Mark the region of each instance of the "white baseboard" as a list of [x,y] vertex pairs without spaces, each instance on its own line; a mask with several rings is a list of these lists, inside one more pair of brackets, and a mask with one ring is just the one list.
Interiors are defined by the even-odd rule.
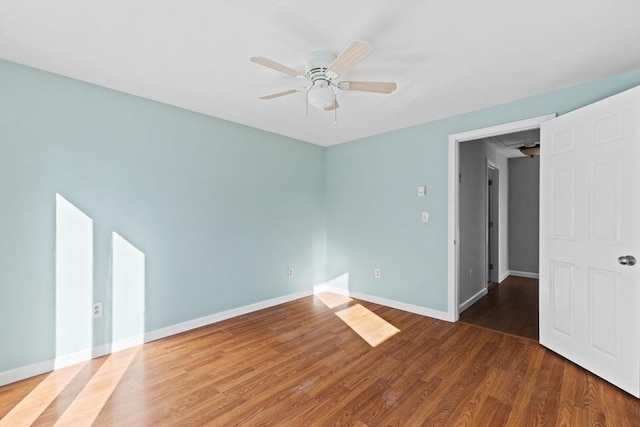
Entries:
[[508,276],[509,278],[510,272],[509,270],[508,270],[501,275],[500,275],[499,279],[499,283],[503,282]]
[[449,314],[446,312],[430,309],[406,303],[366,294],[357,292],[353,292],[347,289],[334,287],[323,284],[314,286],[314,294],[325,291],[334,293],[389,307],[428,317],[435,318],[440,320],[451,321]]
[[526,278],[539,279],[539,273],[525,272],[521,271],[509,270],[508,274],[513,276],[522,277]]
[[459,313],[461,313],[469,307],[488,293],[487,288],[485,288],[480,291],[467,300],[460,304],[459,309]]
[[55,363],[55,359],[51,359],[9,370],[0,372],[0,386],[1,386],[15,382],[42,374],[53,371],[56,367]]
[[145,334],[140,334],[135,336],[113,342],[111,345],[111,350],[105,353],[106,354],[116,352],[123,350],[143,344],[144,344],[145,340]]
[[451,322],[451,320],[448,312],[430,309],[423,307],[384,298],[356,292],[350,292],[351,297],[397,309],[420,315],[437,319]]
[[348,289],[339,288],[324,284],[320,284],[322,285],[314,285],[313,291],[313,295],[322,292],[329,292],[345,296],[350,296],[350,293]]
[[[125,349],[142,343],[142,337],[144,342],[149,342],[249,313],[285,303],[312,295],[312,291],[302,291],[214,314],[145,333],[144,337],[138,336],[98,346],[79,352],[5,371],[0,372],[0,386],[4,385],[49,372],[60,368]],[[406,303],[347,290],[325,285],[318,285],[313,288],[313,293],[328,291],[401,310],[441,320],[452,321],[448,312],[434,310]]]
[[187,331],[249,313],[292,301],[298,299],[312,295],[311,291],[305,291],[283,296],[248,305],[207,316],[152,331],[145,334],[145,342],[149,342]]
[[309,290],[267,300],[203,317],[167,327],[148,332],[144,334],[110,343],[104,344],[85,350],[17,368],[0,372],[0,386],[8,384],[49,372],[68,366],[129,348],[133,346],[167,337],[176,334],[231,318],[278,305],[312,295]]
[[[60,369],[71,365],[89,360],[93,357],[94,348],[88,348],[86,349],[72,353],[56,357],[54,360],[54,365],[55,369]],[[94,357],[99,357],[102,355],[98,355]],[[97,348],[95,352],[98,352]]]

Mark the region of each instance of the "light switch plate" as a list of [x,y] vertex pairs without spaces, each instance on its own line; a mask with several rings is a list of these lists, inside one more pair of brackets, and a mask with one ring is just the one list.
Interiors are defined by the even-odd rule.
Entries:
[[422,186],[418,186],[418,190],[417,190],[419,198],[420,197],[424,197],[426,194],[426,186],[424,185],[420,185]]

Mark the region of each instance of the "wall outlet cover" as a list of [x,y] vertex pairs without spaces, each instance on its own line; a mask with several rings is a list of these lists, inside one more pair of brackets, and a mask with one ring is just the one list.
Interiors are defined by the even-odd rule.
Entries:
[[99,318],[103,317],[103,309],[102,302],[94,302],[92,305],[92,317],[95,318]]

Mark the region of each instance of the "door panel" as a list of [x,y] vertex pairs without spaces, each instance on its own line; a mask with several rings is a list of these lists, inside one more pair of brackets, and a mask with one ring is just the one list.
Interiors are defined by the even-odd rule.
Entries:
[[591,190],[591,233],[590,237],[593,242],[610,243],[614,243],[619,244],[621,239],[622,194],[622,180],[621,173],[623,164],[620,158],[594,162],[592,169],[593,184]]
[[553,215],[552,230],[554,238],[574,240],[575,218],[575,171],[572,166],[567,168],[553,170],[552,191],[553,206],[552,204]]
[[630,90],[546,122],[541,125],[540,276],[540,340],[542,344],[634,395],[640,398],[640,265],[624,266],[618,263],[618,256],[632,255],[640,259],[640,119],[640,87]]
[[615,358],[619,358],[620,354],[619,341],[618,335],[620,328],[618,324],[620,320],[616,312],[617,305],[616,296],[620,294],[620,273],[591,268],[589,271],[589,302],[590,344],[592,348]]
[[572,289],[575,288],[574,271],[574,265],[566,263],[553,261],[551,263],[551,272],[550,283],[552,299],[551,302],[552,306],[553,324],[555,331],[562,333],[569,337],[573,336],[573,317],[571,301],[572,301]]

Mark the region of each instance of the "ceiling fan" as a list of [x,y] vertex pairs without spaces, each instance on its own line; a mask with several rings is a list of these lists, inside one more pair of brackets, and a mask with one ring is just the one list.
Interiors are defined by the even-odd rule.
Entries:
[[365,41],[352,41],[337,57],[331,53],[323,51],[310,52],[306,57],[306,64],[304,73],[298,71],[264,57],[250,57],[252,62],[265,66],[297,78],[310,81],[310,85],[302,88],[293,89],[260,97],[260,99],[272,99],[306,90],[307,104],[326,111],[336,110],[339,106],[334,89],[388,94],[393,92],[397,86],[395,82],[342,81],[335,81],[338,77],[344,74],[372,53],[372,47]]
[[530,143],[528,144],[524,143],[526,144],[518,148],[521,153],[526,156],[530,156],[532,158],[535,156],[539,156],[540,154],[540,144],[538,143]]

